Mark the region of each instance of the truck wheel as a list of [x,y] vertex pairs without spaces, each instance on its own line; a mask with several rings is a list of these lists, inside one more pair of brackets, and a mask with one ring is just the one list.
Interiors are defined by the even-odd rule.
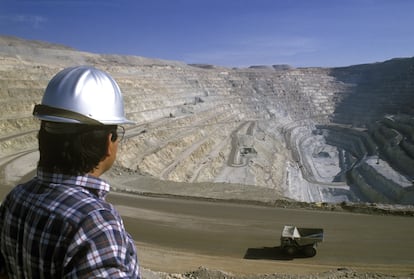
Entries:
[[304,255],[308,257],[312,257],[316,255],[316,249],[314,247],[310,246],[306,247],[303,250]]
[[296,254],[297,250],[297,247],[293,246],[288,246],[284,248],[284,250],[285,254],[290,255],[290,256]]

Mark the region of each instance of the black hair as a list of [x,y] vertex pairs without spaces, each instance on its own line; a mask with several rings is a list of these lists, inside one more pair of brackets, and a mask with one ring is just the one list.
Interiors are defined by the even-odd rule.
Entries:
[[117,125],[92,125],[48,122],[43,120],[38,135],[40,158],[38,163],[38,167],[50,172],[58,172],[71,175],[83,175],[92,171],[98,166],[99,162],[103,160],[107,156],[108,135],[112,134],[111,140],[115,141],[117,137],[116,131]]

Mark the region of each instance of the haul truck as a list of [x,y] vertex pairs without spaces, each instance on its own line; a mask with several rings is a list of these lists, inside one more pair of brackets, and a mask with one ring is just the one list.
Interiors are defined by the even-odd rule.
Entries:
[[298,253],[301,253],[308,257],[312,257],[316,255],[316,248],[318,244],[323,241],[323,229],[319,228],[299,228],[295,226],[285,225],[282,231],[281,238],[281,248],[283,252],[291,256],[292,256]]

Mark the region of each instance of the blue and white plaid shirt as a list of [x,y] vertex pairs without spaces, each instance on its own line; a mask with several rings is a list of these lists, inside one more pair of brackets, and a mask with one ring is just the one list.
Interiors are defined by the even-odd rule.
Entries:
[[140,278],[140,273],[135,246],[132,239],[125,229],[121,218],[113,206],[105,201],[105,197],[111,187],[106,182],[98,178],[87,175],[83,176],[71,176],[54,173],[47,173],[39,169],[35,178],[24,184],[15,187],[0,206],[0,251],[4,261],[3,265],[11,278]]

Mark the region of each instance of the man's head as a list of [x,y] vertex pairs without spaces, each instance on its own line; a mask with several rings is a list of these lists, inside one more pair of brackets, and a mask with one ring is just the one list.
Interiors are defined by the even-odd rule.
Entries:
[[125,118],[122,94],[116,82],[106,73],[89,66],[82,66],[64,69],[51,79],[47,87],[40,105],[36,105],[33,112],[34,116],[42,121],[38,137],[40,154],[39,167],[52,171],[57,171],[69,174],[76,174],[95,173],[99,175],[111,167],[116,155],[117,147],[121,131],[117,130],[119,124],[131,124],[133,122]]

